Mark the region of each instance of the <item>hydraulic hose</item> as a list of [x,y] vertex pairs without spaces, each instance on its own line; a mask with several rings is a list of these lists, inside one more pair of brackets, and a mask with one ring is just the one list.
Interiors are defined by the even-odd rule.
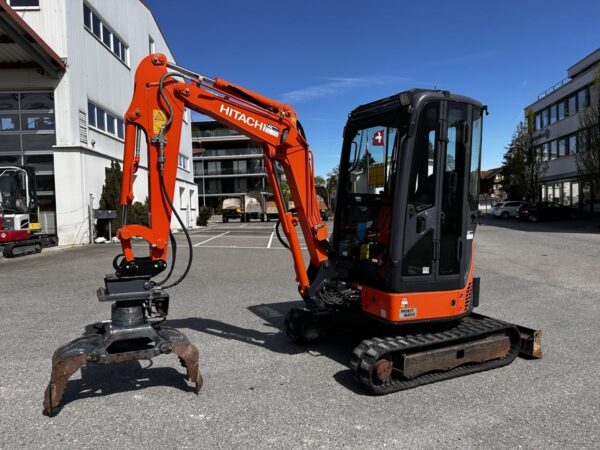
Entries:
[[291,250],[287,242],[284,241],[280,234],[279,228],[281,220],[278,220],[275,228],[277,238],[282,245],[284,247],[291,251]]
[[166,78],[177,76],[185,78],[181,75],[170,73],[166,73],[161,78],[159,82],[159,94],[166,104],[168,111],[168,117],[167,121],[161,128],[159,135],[159,179],[162,197],[167,203],[170,209],[175,216],[185,234],[189,250],[189,255],[187,265],[181,276],[174,282],[168,285],[163,286],[170,278],[176,265],[177,247],[175,239],[172,232],[170,230],[170,240],[172,247],[172,261],[170,269],[166,277],[161,281],[155,284],[160,286],[164,289],[168,289],[181,283],[187,276],[191,268],[193,260],[193,247],[190,235],[185,224],[174,207],[171,199],[167,191],[164,180],[164,146],[167,142],[162,138],[166,129],[171,125],[173,118],[173,111],[171,103],[169,99],[164,92],[164,82]]

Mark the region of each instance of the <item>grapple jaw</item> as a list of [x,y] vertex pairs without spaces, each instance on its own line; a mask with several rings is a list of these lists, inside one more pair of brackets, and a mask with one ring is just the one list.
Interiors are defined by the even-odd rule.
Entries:
[[[183,333],[174,328],[161,326],[152,322],[144,312],[148,306],[142,301],[121,301],[112,305],[112,320],[89,325],[86,329],[84,335],[58,348],[53,354],[51,377],[44,396],[43,409],[44,413],[50,416],[56,413],[69,379],[78,369],[89,364],[115,364],[135,360],[149,360],[161,354],[175,353],[187,372],[187,379],[196,386],[194,390],[197,395],[204,383],[199,370],[199,352]],[[160,302],[168,301],[168,296],[164,293]]]

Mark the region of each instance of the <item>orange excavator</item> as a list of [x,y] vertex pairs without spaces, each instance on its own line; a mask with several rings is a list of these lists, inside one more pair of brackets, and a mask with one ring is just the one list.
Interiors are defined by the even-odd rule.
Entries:
[[[357,380],[374,394],[385,394],[509,364],[520,353],[541,357],[540,332],[473,313],[479,301],[479,279],[474,276],[474,235],[477,219],[482,122],[486,107],[474,99],[436,90],[411,90],[361,106],[351,112],[344,130],[333,230],[331,236],[319,210],[314,180],[314,159],[295,109],[222,79],[212,79],[169,62],[163,54],[147,56],[137,68],[133,98],[127,111],[121,199],[123,222],[134,199],[133,180],[140,161],[141,143],[147,147],[150,220],[149,227],[124,223],[118,232],[123,252],[112,262],[116,273],[106,276],[104,286],[98,290],[99,301],[112,303],[111,320],[91,325],[83,336],[57,349],[53,356],[51,378],[44,397],[44,411],[51,416],[56,411],[69,377],[85,364],[112,364],[130,360],[150,359],[161,354],[176,353],[198,393],[202,385],[197,350],[180,331],[160,324],[167,317],[169,300],[168,289],[184,280],[192,263],[192,241],[171,201],[174,191],[183,114],[186,108],[202,113],[262,144],[265,165],[285,239],[280,238],[292,255],[299,292],[306,306],[292,309],[285,318],[285,332],[294,341],[305,345],[325,336],[341,317],[358,327],[376,323],[382,337],[366,339],[354,350],[349,364]],[[180,223],[189,245],[189,260],[183,274],[171,282],[174,264],[167,265],[167,249],[177,250],[169,227],[172,213]],[[286,174],[295,211],[289,211],[282,195],[280,173]],[[137,256],[131,242],[137,236],[148,242],[149,255]],[[306,268],[297,231],[298,224],[305,240],[310,262]],[[168,268],[162,280],[155,279]]]

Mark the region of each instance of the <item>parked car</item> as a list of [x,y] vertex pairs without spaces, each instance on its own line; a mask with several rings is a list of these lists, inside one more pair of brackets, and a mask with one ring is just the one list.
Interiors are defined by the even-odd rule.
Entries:
[[522,201],[504,201],[506,202],[496,203],[492,209],[492,214],[496,217],[500,217],[504,219],[508,219],[510,217],[517,217],[517,214],[520,207],[524,205]]
[[577,211],[573,209],[554,202],[539,202],[535,203],[526,203],[521,206],[518,211],[518,218],[525,221],[536,222],[546,220],[556,220],[573,219],[578,216]]

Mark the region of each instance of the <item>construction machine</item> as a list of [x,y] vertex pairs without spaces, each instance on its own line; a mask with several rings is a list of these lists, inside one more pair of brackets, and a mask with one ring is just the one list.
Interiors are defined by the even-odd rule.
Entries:
[[41,224],[39,220],[39,210],[36,189],[35,171],[33,167],[22,166],[0,166],[0,248],[4,257],[10,257],[41,252],[44,246],[57,245],[59,239],[55,235],[43,233]]
[[[192,241],[171,201],[174,190],[183,114],[186,108],[202,113],[260,143],[286,247],[291,251],[299,291],[305,306],[292,309],[285,318],[285,331],[293,341],[304,344],[314,342],[342,317],[355,317],[396,331],[362,341],[354,351],[349,364],[357,380],[372,393],[385,394],[509,364],[520,352],[541,356],[539,332],[473,313],[479,301],[479,279],[474,276],[474,247],[483,120],[486,107],[476,100],[445,91],[412,89],[356,108],[350,113],[344,131],[333,230],[331,236],[320,214],[314,180],[314,158],[294,108],[219,78],[213,79],[171,63],[163,54],[146,56],[136,71],[133,99],[127,111],[121,201],[124,211],[134,202],[133,179],[140,160],[140,145],[143,140],[148,148],[148,178],[151,221],[149,227],[124,223],[117,233],[123,252],[114,260],[115,273],[106,276],[104,286],[98,290],[98,300],[112,303],[112,319],[93,325],[83,336],[59,348],[53,355],[51,378],[44,397],[44,411],[51,415],[58,405],[69,377],[83,365],[117,363],[129,360],[146,359],[171,352],[178,355],[197,391],[202,386],[197,349],[180,331],[160,324],[167,317],[169,300],[167,289],[180,283],[188,273],[192,260]],[[167,265],[168,248],[176,249],[169,225],[172,213],[180,223],[189,245],[189,258],[183,274],[170,283],[174,264]],[[285,204],[279,175],[282,171],[286,178],[296,213],[290,212]],[[137,256],[131,241],[136,235],[148,242],[148,255]],[[297,229],[304,235],[309,263],[306,267]],[[167,275],[159,281],[156,277],[169,268]]]

